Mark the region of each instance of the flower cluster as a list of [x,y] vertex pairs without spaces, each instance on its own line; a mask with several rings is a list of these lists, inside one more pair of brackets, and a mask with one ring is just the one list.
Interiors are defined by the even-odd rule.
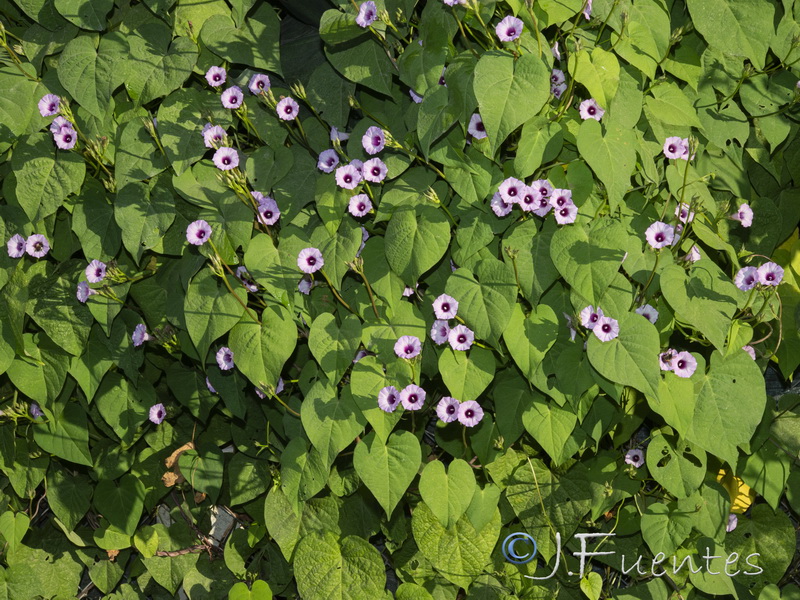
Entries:
[[257,204],[258,221],[265,226],[272,226],[279,220],[281,213],[276,201],[271,196],[264,196],[261,192],[253,191],[250,193]]
[[590,305],[584,308],[580,314],[581,325],[586,328],[592,331],[601,342],[611,341],[619,335],[620,328],[617,320],[610,317],[605,316],[601,308]]
[[679,352],[674,349],[670,348],[659,355],[659,364],[662,371],[671,371],[680,378],[690,378],[694,373],[697,367],[697,361],[693,355],[687,351],[683,351]]
[[7,242],[7,247],[8,255],[12,258],[21,258],[26,253],[35,258],[41,258],[47,255],[50,249],[50,244],[46,237],[41,234],[36,234],[30,235],[27,239],[18,234],[14,234]]
[[431,339],[439,346],[448,341],[452,350],[461,351],[468,351],[474,342],[475,337],[474,332],[465,325],[461,324],[451,327],[448,321],[456,318],[459,304],[457,300],[443,293],[433,302],[433,308],[436,318],[430,332]]
[[578,213],[578,208],[572,200],[572,190],[555,188],[546,180],[541,179],[533,181],[529,186],[515,177],[509,177],[500,184],[498,191],[491,200],[491,207],[494,213],[499,217],[507,216],[512,211],[514,203],[519,205],[523,212],[530,212],[544,218],[552,209],[557,223],[561,225],[574,223]]
[[776,287],[781,283],[785,270],[774,262],[767,262],[757,268],[752,266],[742,267],[736,274],[734,280],[735,285],[742,291],[749,291],[759,285],[765,288]]
[[456,399],[445,395],[439,402],[436,408],[436,412],[439,419],[445,423],[455,422],[456,420],[466,427],[474,427],[483,419],[484,412],[480,405],[475,401],[470,401],[460,402]]
[[77,143],[78,135],[73,123],[69,121],[63,116],[56,116],[59,114],[61,101],[57,95],[51,94],[47,94],[40,99],[38,104],[38,108],[42,117],[55,116],[56,117],[52,122],[49,129],[58,148],[64,150],[72,149]]

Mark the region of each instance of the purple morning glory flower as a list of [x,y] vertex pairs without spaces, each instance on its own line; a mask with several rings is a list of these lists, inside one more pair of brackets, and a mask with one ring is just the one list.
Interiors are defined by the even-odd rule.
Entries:
[[551,50],[552,54],[555,59],[560,61],[561,59],[561,54],[559,48],[559,43],[557,40]]
[[586,3],[584,7],[583,14],[586,20],[590,20],[592,11],[592,6],[593,0],[587,0]]
[[400,392],[400,400],[403,406],[407,410],[419,410],[423,405],[426,398],[426,392],[420,387],[411,383]]
[[649,304],[644,305],[636,308],[635,311],[636,313],[645,317],[649,321],[654,324],[657,322],[659,314],[657,310]]
[[536,201],[534,202],[532,212],[536,215],[542,217],[546,216],[548,212],[553,208],[547,197],[542,195],[531,185],[529,189],[534,190]]
[[763,285],[768,286],[777,286],[781,283],[784,273],[784,269],[775,263],[773,262],[768,262],[760,266],[757,270],[758,282]]
[[311,279],[308,275],[304,275],[298,283],[298,291],[305,295],[309,295],[312,287],[312,283],[313,283]]
[[668,137],[665,141],[663,148],[664,155],[669,159],[678,159],[683,156],[685,149],[683,139],[679,137]]
[[352,159],[349,164],[351,166],[358,170],[359,174],[360,175],[361,175],[363,180],[363,167],[365,163],[358,159]]
[[379,391],[378,398],[378,405],[380,409],[388,413],[394,412],[398,406],[400,401],[400,394],[394,386],[386,386]]
[[225,69],[221,67],[216,66],[212,66],[206,71],[205,77],[209,85],[213,87],[218,87],[224,84],[226,80],[227,74]]
[[531,187],[542,196],[549,199],[555,190],[548,180],[543,179],[539,179],[531,183]]
[[217,392],[216,390],[211,383],[209,378],[207,377],[206,376],[205,382],[208,389],[212,394],[216,394]]
[[321,269],[324,265],[324,260],[320,251],[316,248],[310,247],[300,251],[297,261],[298,266],[304,273],[311,274]]
[[411,98],[414,103],[418,104],[422,102],[423,98],[423,97],[416,93],[413,89],[409,89],[409,93]]
[[593,98],[582,101],[579,107],[579,112],[582,120],[593,119],[600,121],[605,112]]
[[516,203],[526,186],[522,181],[513,177],[509,177],[500,184],[498,191],[505,202],[510,203]]
[[648,243],[655,249],[659,249],[668,246],[673,242],[675,234],[675,229],[671,226],[661,221],[657,221],[650,225],[645,232],[645,236]]
[[187,240],[190,244],[200,246],[210,239],[212,232],[210,225],[204,220],[197,220],[189,224],[186,234]]
[[678,352],[671,348],[659,354],[659,365],[662,371],[669,371],[673,370],[674,364],[674,359]]
[[274,225],[279,219],[281,214],[278,206],[275,200],[270,197],[265,197],[259,202],[258,211],[258,220],[266,226]]
[[383,181],[388,173],[388,169],[385,163],[379,158],[375,157],[366,161],[362,167],[362,172],[363,178],[367,181],[375,183],[379,183]]
[[359,194],[352,197],[349,202],[348,209],[351,215],[358,218],[365,216],[372,208],[372,203],[366,194]]
[[753,222],[753,212],[747,203],[744,203],[739,206],[738,211],[730,216],[734,220],[740,221],[741,225],[746,228],[751,226]]
[[49,242],[45,236],[41,234],[33,234],[26,239],[26,252],[31,256],[37,258],[42,258],[49,252],[50,248]]
[[234,353],[229,347],[223,347],[218,350],[215,357],[218,365],[221,370],[231,370],[234,366]]
[[[688,138],[684,138],[681,140],[684,148],[684,151],[680,158],[684,160],[689,160],[689,156],[690,146]],[[692,155],[691,158],[693,161],[696,155]]]
[[37,402],[30,403],[29,412],[33,419],[37,419],[44,416],[44,412],[41,409]]
[[384,149],[385,145],[385,135],[382,129],[376,126],[370,126],[362,137],[362,145],[364,149],[368,154],[373,155],[378,153]]
[[572,202],[572,194],[571,190],[567,189],[553,189],[550,195],[549,200],[550,204],[556,209],[561,208],[567,205]]
[[53,135],[56,145],[59,149],[66,150],[72,149],[77,144],[77,132],[71,128],[63,127]]
[[696,245],[693,245],[689,252],[683,257],[683,260],[693,263],[701,259],[701,255],[699,249]]
[[365,357],[371,355],[365,350],[359,350],[356,354],[352,361],[353,365],[357,363]]
[[567,89],[567,85],[568,84],[564,83],[557,84],[551,85],[551,93],[556,99],[560,99],[563,94]]
[[447,71],[447,67],[445,66],[446,67],[442,67],[442,73],[439,77],[439,85],[444,85],[442,86],[447,87],[447,81],[444,77],[444,75]]
[[565,83],[565,76],[563,71],[559,69],[553,69],[551,73],[550,81],[552,86],[559,85]]
[[457,300],[446,294],[441,294],[433,303],[433,309],[437,319],[442,320],[453,319],[456,317],[459,305]]
[[349,164],[338,167],[335,175],[337,184],[340,188],[351,190],[358,186],[362,179],[362,174],[359,168],[352,164]]
[[249,90],[252,94],[257,95],[269,89],[271,85],[270,80],[268,76],[264,74],[254,74],[250,79],[248,85]]
[[753,360],[756,360],[756,355],[755,351],[753,347],[749,345],[744,345],[741,349],[747,353]]
[[405,286],[404,290],[402,294],[403,297],[409,297],[414,295],[418,286],[417,282],[413,288],[409,286]]
[[244,97],[241,89],[237,86],[231,86],[221,94],[221,100],[223,108],[232,109],[236,109],[241,107]]
[[554,210],[556,222],[561,225],[574,223],[577,217],[578,209],[576,205],[570,201],[568,204]]
[[10,238],[7,243],[7,247],[8,255],[12,258],[21,258],[25,254],[26,242],[25,238],[18,234],[16,234]]
[[437,405],[436,410],[437,415],[442,422],[449,423],[458,420],[458,415],[460,403],[457,399],[447,396],[446,396],[441,399]]
[[145,324],[137,324],[132,335],[132,341],[134,346],[137,347],[141,346],[144,342],[149,341],[151,338],[147,332]]
[[377,17],[377,8],[375,2],[371,0],[362,3],[359,8],[359,12],[356,18],[356,22],[361,28],[366,28],[373,24]]
[[490,204],[493,212],[499,217],[504,217],[511,213],[513,206],[512,204],[505,201],[500,193],[501,192],[496,192],[493,197]]
[[239,159],[238,152],[233,148],[224,146],[217,149],[213,157],[213,161],[216,167],[221,170],[231,170],[239,166]]
[[599,318],[595,326],[592,330],[597,337],[602,342],[606,342],[612,340],[618,336],[620,330],[618,323],[615,319],[605,316]]
[[225,143],[227,139],[226,131],[220,125],[212,125],[208,123],[203,130],[204,145],[208,148],[216,148]]
[[694,212],[690,212],[690,206],[686,203],[680,203],[678,207],[676,207],[675,216],[683,223],[687,223],[693,221],[695,214]]
[[264,400],[267,396],[267,394],[258,387],[254,385],[254,390],[256,394],[259,399]]
[[496,27],[496,33],[501,42],[506,42],[513,41],[519,38],[523,30],[523,22],[519,19],[510,15],[500,21]]
[[466,4],[466,0],[443,0],[444,4],[449,5],[447,6],[464,5]]
[[276,385],[275,392],[274,392],[276,395],[281,393],[284,390],[285,386],[283,379],[280,376]]
[[581,311],[580,316],[582,326],[588,329],[593,329],[601,318],[605,315],[600,307],[596,309],[591,305],[587,306]]
[[672,361],[673,371],[678,377],[685,378],[691,377],[697,368],[697,360],[689,352],[683,351],[676,354]]
[[335,149],[328,149],[323,151],[319,155],[317,165],[318,169],[326,173],[331,173],[339,163],[339,156]]
[[42,97],[38,103],[38,108],[42,117],[55,116],[58,112],[60,103],[60,99],[57,95],[51,94],[47,94]]
[[369,232],[363,226],[361,227],[362,233],[362,240],[359,249],[356,254],[357,257],[360,257],[361,253],[365,246],[365,244],[367,240],[370,236],[369,237]]
[[411,359],[417,357],[420,353],[422,348],[420,340],[415,336],[404,335],[400,337],[395,344],[394,347],[395,354],[400,358]]
[[640,468],[644,463],[644,451],[637,449],[632,449],[626,452],[625,459],[625,463],[632,465],[637,468]]
[[474,332],[464,325],[457,325],[456,327],[452,328],[448,336],[448,338],[451,348],[458,351],[468,351],[474,341]]
[[77,287],[76,294],[77,299],[82,303],[86,303],[89,297],[89,296],[98,294],[97,291],[90,288],[87,282],[80,282]]
[[739,270],[735,276],[734,281],[735,285],[742,291],[749,291],[758,283],[759,279],[758,269],[750,265]]
[[568,328],[570,332],[570,337],[571,341],[574,341],[577,333],[577,331],[574,325],[572,317],[568,313],[563,313],[564,318],[567,322]]
[[87,280],[92,283],[100,283],[105,277],[107,268],[106,264],[98,260],[92,260],[85,270]]
[[531,212],[540,207],[542,198],[534,189],[529,186],[525,186],[519,196],[518,203],[524,212]]
[[479,113],[474,113],[471,117],[467,128],[468,134],[472,135],[476,139],[483,139],[487,137],[487,135],[484,124],[481,117]]
[[258,291],[258,286],[252,279],[249,274],[245,266],[239,266],[236,270],[236,276],[247,290],[254,293]]
[[728,519],[726,526],[726,532],[730,533],[736,529],[738,525],[738,517],[735,513],[730,513]]
[[438,346],[448,341],[450,330],[449,323],[445,320],[435,320],[432,326],[430,333],[431,338]]
[[153,423],[157,425],[161,424],[164,420],[166,416],[166,411],[164,406],[161,402],[157,404],[152,406],[149,411],[149,420]]
[[287,121],[294,120],[299,114],[299,105],[292,97],[286,97],[279,101],[276,107],[276,111],[280,119]]
[[58,133],[63,129],[67,129],[74,130],[74,125],[72,123],[62,116],[57,116],[51,123],[49,128],[50,132],[54,135]]
[[467,401],[460,404],[458,410],[458,421],[466,427],[474,427],[481,421],[484,415],[484,411],[476,401]]
[[338,127],[332,126],[330,133],[330,139],[332,142],[338,140],[341,142],[349,139],[350,135],[349,133],[339,131]]

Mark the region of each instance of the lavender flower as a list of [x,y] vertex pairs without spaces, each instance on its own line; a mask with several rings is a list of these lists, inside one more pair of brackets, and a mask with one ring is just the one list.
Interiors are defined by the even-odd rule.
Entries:
[[756,355],[755,351],[753,347],[749,345],[744,345],[741,349],[747,353],[753,360],[756,360]]
[[690,206],[686,203],[681,203],[676,207],[675,216],[683,223],[688,223],[694,220],[695,213],[690,210]]
[[361,253],[365,246],[367,239],[369,239],[369,233],[366,229],[366,228],[362,226],[361,228],[362,232],[362,240],[359,248],[356,254],[357,257],[360,257]]
[[349,139],[350,134],[344,132],[340,132],[337,127],[333,126],[332,125],[330,133],[330,139],[332,142],[338,140],[341,142]]
[[385,145],[385,135],[382,129],[376,126],[370,126],[362,137],[362,145],[364,149],[368,154],[373,155],[378,153],[384,149]]
[[551,85],[551,93],[556,99],[560,99],[563,94],[567,88],[567,83],[561,83],[559,84]]
[[308,275],[304,275],[298,283],[298,291],[305,295],[309,295],[312,287],[312,280]]
[[383,181],[388,173],[388,169],[385,163],[381,159],[376,157],[368,160],[363,164],[362,171],[363,178],[368,181],[375,183],[379,183]]
[[555,190],[548,180],[543,179],[539,179],[531,183],[531,187],[543,197],[549,199]]
[[49,243],[46,237],[41,234],[33,234],[26,239],[26,251],[31,257],[40,258],[46,256],[50,249]]
[[602,342],[606,342],[612,340],[618,336],[620,329],[618,323],[615,319],[605,316],[599,318],[595,326],[592,330],[597,337]]
[[499,217],[504,217],[511,213],[513,207],[513,203],[507,203],[503,198],[500,192],[496,192],[493,197],[490,204],[492,211]]
[[352,197],[349,202],[348,209],[351,215],[357,218],[363,217],[372,210],[372,203],[366,194],[359,194]]
[[266,197],[259,202],[258,211],[258,220],[266,226],[272,226],[277,222],[281,214],[278,206],[275,200],[270,197]]
[[565,76],[563,71],[559,69],[553,69],[551,73],[550,81],[552,86],[559,85],[565,83]]
[[476,401],[467,401],[460,404],[458,410],[458,421],[466,427],[474,427],[481,421],[484,415],[484,411]]
[[188,243],[198,246],[202,245],[210,239],[212,232],[210,225],[204,220],[196,220],[188,225],[186,235]]
[[509,177],[500,184],[498,191],[505,202],[510,203],[516,203],[526,186],[522,181],[513,177]]
[[586,3],[584,7],[583,14],[586,20],[590,20],[592,11],[592,6],[593,0],[587,0]]
[[689,252],[683,257],[684,260],[693,263],[698,261],[701,259],[701,255],[699,249],[696,245],[693,245]]
[[457,300],[446,294],[441,294],[433,303],[433,309],[437,319],[442,320],[453,319],[456,317],[459,305]]
[[645,317],[649,321],[654,324],[657,322],[659,314],[657,310],[652,306],[648,304],[635,308],[636,313]]
[[38,105],[39,112],[42,117],[54,116],[58,114],[60,102],[60,98],[56,95],[52,94],[47,94],[39,100]]
[[437,405],[436,410],[437,415],[442,422],[449,423],[458,420],[458,415],[460,402],[454,398],[446,396],[441,399]]
[[582,120],[593,119],[600,121],[605,112],[594,99],[586,99],[579,106],[579,112]]
[[164,406],[161,402],[157,404],[152,406],[149,411],[149,420],[153,423],[157,425],[161,424],[164,420],[166,416],[166,411]]
[[32,402],[29,408],[29,412],[33,419],[37,419],[43,417],[45,413],[41,409],[38,403]]
[[228,147],[219,147],[216,151],[213,157],[213,161],[216,167],[221,170],[231,170],[239,166],[239,157],[237,152],[234,148]]
[[77,132],[71,128],[63,127],[53,136],[57,147],[63,150],[70,150],[77,144]]
[[86,303],[89,297],[90,296],[98,294],[97,291],[90,288],[87,282],[80,282],[77,287],[76,294],[77,299],[82,303]]
[[558,224],[562,225],[574,223],[577,217],[578,211],[577,206],[570,201],[569,203],[558,209],[555,209],[555,219]]
[[580,318],[582,326],[588,329],[593,329],[604,314],[599,305],[596,310],[591,304],[582,310],[580,314]]
[[366,28],[373,24],[377,17],[377,8],[375,2],[371,0],[369,0],[360,4],[359,12],[356,18],[356,22],[361,28]]
[[452,328],[448,336],[448,338],[451,348],[458,351],[468,351],[474,341],[474,332],[464,325],[457,325],[456,327]]
[[234,366],[234,353],[230,348],[226,347],[221,347],[216,354],[216,360],[218,365],[221,370],[231,370]]
[[534,189],[526,185],[519,196],[518,203],[524,212],[531,212],[540,207],[542,198]]
[[487,135],[484,124],[481,117],[479,113],[474,113],[471,117],[467,128],[468,134],[472,135],[476,139],[483,139],[487,137]]
[[685,151],[685,147],[683,141],[680,137],[668,137],[665,141],[663,148],[663,152],[666,158],[671,159],[678,159],[682,157]]
[[233,85],[224,91],[220,97],[223,107],[228,108],[238,108],[241,106],[244,99],[244,95],[241,88],[237,85]]
[[292,97],[286,97],[279,101],[276,107],[276,111],[280,119],[287,121],[294,120],[299,114],[299,105]]
[[683,351],[676,354],[672,361],[673,371],[678,377],[685,378],[691,377],[697,368],[697,361],[688,351]]
[[394,412],[397,407],[398,407],[400,399],[400,394],[394,386],[386,386],[379,391],[378,398],[378,405],[380,409],[388,413]]
[[659,249],[668,246],[674,241],[675,231],[673,227],[661,221],[657,221],[650,225],[645,232],[645,236],[648,243],[655,249]]
[[672,371],[674,367],[674,360],[677,353],[674,349],[671,348],[659,354],[659,365],[662,371]]
[[395,344],[394,347],[395,354],[400,358],[412,359],[418,356],[421,351],[421,342],[417,337],[405,335],[399,338]]
[[132,336],[132,340],[134,347],[139,347],[145,342],[151,339],[150,335],[147,333],[146,326],[140,323],[135,326]]
[[431,338],[438,346],[448,341],[450,330],[449,323],[445,320],[435,320],[432,326],[430,333]]
[[317,248],[309,247],[300,251],[297,261],[298,266],[305,274],[311,274],[321,269],[324,265],[324,260],[322,254]]
[[208,148],[216,148],[223,144],[227,141],[227,135],[225,130],[221,126],[208,123],[203,130],[204,145]]
[[523,30],[523,22],[518,18],[508,15],[496,26],[496,33],[501,42],[513,41],[519,38]]
[[258,287],[254,280],[250,277],[248,272],[245,266],[239,266],[236,270],[236,276],[247,290],[254,293],[258,291]]
[[358,351],[352,361],[353,364],[357,363],[361,360],[367,356],[368,356],[372,355],[364,349]]
[[541,195],[532,185],[529,189],[534,190],[536,200],[533,205],[533,209],[532,212],[536,215],[542,217],[546,216],[548,212],[552,209],[552,205],[550,204],[549,199],[545,196]]
[[565,206],[572,202],[572,194],[571,190],[565,189],[553,189],[549,197],[549,201],[552,206],[557,209]]
[[74,130],[74,125],[63,116],[57,116],[51,123],[49,129],[52,134],[55,135],[63,129],[67,129]]
[[[444,4],[449,5],[447,6],[464,5],[466,4],[466,0],[443,0]],[[800,82],[797,83],[800,84]],[[797,86],[800,87],[800,85]]]
[[98,260],[92,260],[85,270],[87,280],[92,283],[100,283],[105,277],[107,268],[106,264]]
[[640,468],[644,463],[644,451],[637,449],[632,449],[626,452],[625,459],[625,463],[632,465],[636,468]]
[[280,376],[276,385],[275,392],[274,392],[276,395],[281,393],[284,390],[285,386],[283,379]]
[[360,169],[355,166],[351,162],[351,164],[341,166],[337,168],[335,177],[338,186],[344,189],[352,190],[357,187],[362,180],[362,175]]
[[750,265],[739,270],[735,276],[734,281],[735,285],[742,291],[749,291],[758,283],[759,279],[758,269]]
[[318,169],[326,173],[331,173],[339,163],[339,156],[335,149],[328,149],[323,151],[319,155],[317,165]]
[[363,168],[364,164],[361,160],[357,159],[352,159],[349,164],[351,166],[358,170],[359,174],[361,175],[363,180]]
[[405,286],[404,290],[402,294],[403,297],[409,297],[414,295],[415,294],[419,284],[417,283],[416,282],[413,288],[409,286]]
[[784,273],[784,269],[775,263],[773,262],[768,262],[760,266],[757,270],[758,282],[763,285],[768,286],[777,286],[781,283]]
[[560,61],[561,59],[561,54],[559,48],[559,43],[557,40],[551,50],[552,54],[555,59]]
[[728,519],[726,526],[726,532],[730,533],[736,529],[738,525],[738,517],[735,513],[730,513]]
[[400,392],[400,400],[403,406],[407,410],[417,410],[421,409],[426,398],[426,392],[420,387],[411,383]]
[[423,97],[416,93],[413,89],[409,89],[409,94],[413,102],[417,104],[421,103],[423,99]]
[[577,331],[573,323],[572,317],[566,313],[562,313],[567,322],[568,328],[570,332],[570,340],[574,342],[577,332]]
[[224,68],[216,66],[212,66],[206,71],[205,77],[209,85],[213,87],[218,87],[224,84],[226,80],[227,76],[226,70]]
[[740,222],[743,227],[747,228],[751,226],[753,222],[753,211],[747,203],[744,203],[739,206],[738,211],[731,216],[732,219]]
[[21,258],[25,254],[26,242],[25,238],[18,234],[16,234],[10,238],[7,243],[7,247],[8,255],[12,258]]
[[257,95],[270,89],[271,85],[269,77],[264,74],[255,74],[249,79],[248,88],[252,94]]

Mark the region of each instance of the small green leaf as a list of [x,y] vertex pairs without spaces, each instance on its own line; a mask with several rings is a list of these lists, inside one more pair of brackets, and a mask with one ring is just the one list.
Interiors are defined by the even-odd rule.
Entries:
[[443,526],[447,528],[454,526],[470,505],[476,486],[475,477],[469,464],[459,458],[449,464],[446,472],[443,462],[436,460],[429,462],[425,467],[420,477],[419,488],[422,498]]
[[476,400],[485,390],[493,380],[495,372],[495,359],[491,351],[477,347],[472,347],[468,352],[454,351],[450,348],[445,348],[439,358],[439,372],[452,397],[462,401]]
[[414,285],[420,276],[434,266],[443,256],[450,242],[450,227],[444,212],[429,206],[420,206],[415,209],[411,208],[398,209],[393,214],[386,231],[385,241],[386,245],[385,250],[388,262],[394,272],[401,277],[406,285]]
[[308,342],[309,348],[322,369],[333,384],[338,384],[348,367],[350,367],[360,344],[362,330],[360,321],[356,315],[349,315],[343,318],[341,328],[337,325],[335,316],[331,313],[323,313],[314,320],[310,329]]

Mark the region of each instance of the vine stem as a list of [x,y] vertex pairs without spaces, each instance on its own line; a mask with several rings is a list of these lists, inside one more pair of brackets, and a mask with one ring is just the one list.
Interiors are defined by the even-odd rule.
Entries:
[[333,285],[328,276],[324,270],[320,269],[320,272],[326,281],[329,287],[334,295],[341,304],[352,313],[358,316],[358,313],[352,309],[348,303],[344,300]]
[[[243,307],[245,311],[258,325],[263,325],[257,317],[241,299],[235,292],[231,286],[224,272],[223,271],[221,279],[231,295],[232,294],[239,304]],[[209,237],[209,242],[217,260],[223,266],[235,277],[229,267],[222,258],[212,240]]]

